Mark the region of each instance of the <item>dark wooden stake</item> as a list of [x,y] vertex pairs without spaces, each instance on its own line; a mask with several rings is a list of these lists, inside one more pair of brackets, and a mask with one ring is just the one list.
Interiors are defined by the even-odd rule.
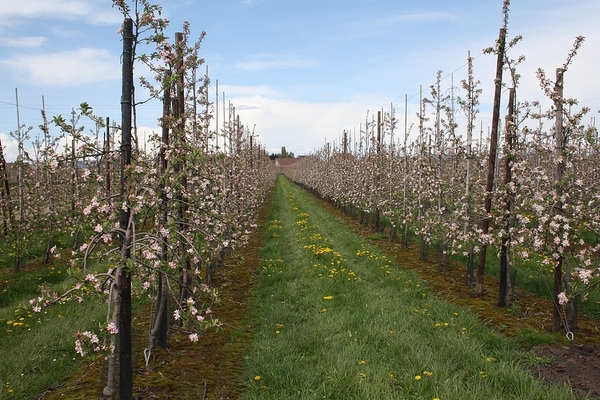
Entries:
[[512,176],[513,144],[515,129],[514,123],[515,101],[515,89],[511,88],[509,92],[509,108],[506,120],[505,134],[506,152],[504,163],[505,173],[504,180],[504,184],[507,189],[505,195],[506,196],[504,209],[503,224],[505,232],[502,238],[500,257],[500,271],[499,290],[498,307],[504,307],[510,306],[510,288],[511,284],[509,279],[510,275],[509,245],[510,235],[512,203],[512,195],[509,191],[508,186],[512,181]]
[[[131,331],[131,271],[129,266],[131,233],[129,224],[131,211],[128,207],[121,209],[120,222],[120,227],[122,231],[121,242],[121,253],[123,265],[118,271],[117,279],[120,290],[120,302],[121,302],[119,319],[120,377],[119,383],[121,400],[131,400],[133,387],[132,376]],[[131,134],[132,128],[132,104],[133,82],[133,21],[127,17],[124,22],[123,36],[122,75],[122,96],[121,101],[122,123],[121,156],[121,197],[124,201],[127,196],[127,178],[128,170],[131,164],[132,152]]]
[[[496,165],[498,136],[500,113],[500,108],[504,59],[506,36],[506,28],[500,28],[497,55],[497,61],[494,98],[492,122],[492,127],[490,137],[490,148],[488,160],[488,169],[486,185],[486,190],[484,203],[485,213],[481,223],[482,234],[487,235],[489,231],[490,217],[492,202],[492,194]],[[477,271],[475,296],[479,297],[483,295],[483,288],[487,248],[487,244],[483,243],[481,247],[479,254]]]
[[[556,203],[553,208],[554,215],[564,215],[563,203],[560,199],[562,198],[563,192],[562,182],[564,178],[565,168],[565,141],[563,131],[563,78],[565,70],[562,68],[557,68],[556,72],[555,95],[554,99],[555,109],[555,156],[558,161],[555,162],[555,174],[554,179]],[[561,252],[555,262],[553,274],[554,278],[554,284],[553,301],[554,301],[552,330],[556,332],[560,331],[562,326],[561,313],[561,307],[559,303],[558,297],[562,290],[563,260],[563,255]]]

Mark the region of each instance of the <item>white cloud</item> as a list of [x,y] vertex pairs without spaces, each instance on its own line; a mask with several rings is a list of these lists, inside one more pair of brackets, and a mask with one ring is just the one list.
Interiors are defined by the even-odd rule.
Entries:
[[317,64],[312,60],[303,58],[292,55],[287,55],[285,54],[281,55],[268,53],[262,53],[250,57],[250,59],[237,64],[236,67],[245,70],[262,70],[269,69],[292,68],[308,68],[313,67]]
[[[359,99],[335,102],[308,102],[289,100],[283,95],[272,90],[270,95],[261,94],[233,96],[229,98],[234,106],[242,124],[246,124],[251,128],[256,124],[255,130],[259,143],[268,145],[267,152],[279,152],[282,146],[297,155],[307,154],[323,145],[326,140],[330,142],[337,139],[341,136],[344,129],[358,132],[360,123],[364,121],[367,110],[377,110],[379,106],[379,99],[364,96]],[[263,87],[235,87],[239,93],[267,92]],[[222,125],[223,116],[219,116]]]
[[108,50],[92,48],[81,48],[77,50],[46,54],[25,54],[17,55],[9,59],[0,61],[0,63],[9,67],[19,76],[19,80],[24,80],[34,84],[71,86],[101,82],[118,79],[120,75],[118,56],[112,55]]
[[16,160],[18,153],[18,145],[17,140],[9,136],[4,133],[0,132],[0,140],[2,144],[5,160],[8,162],[13,162]]
[[109,2],[86,0],[22,0],[18,1],[10,0],[0,0],[0,15],[1,25],[13,25],[16,19],[31,19],[38,18],[72,20],[78,18],[84,18],[88,23],[99,24],[105,24],[118,23],[122,18],[117,10],[111,8]]
[[47,38],[43,36],[30,36],[32,37],[12,38],[0,38],[0,45],[7,47],[24,48],[34,48],[39,47],[47,41]]
[[222,92],[224,91],[227,96],[236,96],[243,97],[261,95],[259,96],[276,97],[282,97],[281,93],[267,86],[243,86],[221,85],[219,90]]

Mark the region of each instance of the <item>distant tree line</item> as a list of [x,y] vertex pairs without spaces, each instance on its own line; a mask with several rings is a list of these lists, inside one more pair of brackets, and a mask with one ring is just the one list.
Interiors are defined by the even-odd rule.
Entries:
[[294,158],[295,156],[293,152],[288,152],[284,146],[281,147],[281,152],[277,154],[273,153],[269,156],[271,160],[273,160],[277,158]]

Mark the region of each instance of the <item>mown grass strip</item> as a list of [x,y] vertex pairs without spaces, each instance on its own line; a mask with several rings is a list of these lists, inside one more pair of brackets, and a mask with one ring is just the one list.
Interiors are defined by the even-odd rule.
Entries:
[[413,273],[403,271],[393,262],[346,228],[318,205],[303,191],[280,175],[264,241],[261,278],[254,295],[255,325],[254,341],[247,359],[245,399],[319,398],[336,399],[573,399],[570,389],[551,387],[537,379],[523,367],[523,357],[513,343],[490,330],[468,312],[434,297]]
[[89,298],[81,304],[74,300],[60,303],[36,313],[29,310],[28,300],[34,297],[32,293],[40,281],[49,284],[53,291],[62,292],[73,283],[71,279],[65,278],[64,268],[51,268],[50,272],[37,274],[29,273],[15,274],[11,287],[7,290],[11,296],[5,296],[0,307],[0,377],[3,386],[0,390],[0,399],[31,399],[38,398],[41,392],[63,380],[76,370],[82,359],[75,351],[73,335],[79,330],[96,329],[106,321],[107,304],[98,298]]

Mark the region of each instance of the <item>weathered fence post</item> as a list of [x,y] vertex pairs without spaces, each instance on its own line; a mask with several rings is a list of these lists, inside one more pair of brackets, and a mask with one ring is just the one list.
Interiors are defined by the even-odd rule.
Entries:
[[[506,28],[501,28],[498,41],[496,73],[492,123],[490,138],[490,149],[488,157],[488,167],[484,205],[485,211],[485,215],[482,220],[481,224],[482,236],[487,236],[489,230],[491,209],[492,205],[492,195],[494,178],[496,167],[497,149],[502,83],[506,37]],[[478,298],[483,295],[483,287],[487,247],[487,243],[483,242],[479,254],[476,281],[476,287],[475,294]]]
[[[131,271],[129,266],[131,233],[130,220],[131,209],[126,206],[121,209],[120,227],[122,231],[121,242],[121,253],[123,265],[118,271],[117,280],[120,291],[119,339],[120,357],[120,399],[127,400],[132,399],[132,365],[131,342]],[[131,136],[132,124],[133,63],[133,21],[128,17],[124,22],[123,36],[122,97],[121,101],[122,123],[121,156],[121,199],[126,202],[127,192],[127,178],[131,164],[132,152]]]

